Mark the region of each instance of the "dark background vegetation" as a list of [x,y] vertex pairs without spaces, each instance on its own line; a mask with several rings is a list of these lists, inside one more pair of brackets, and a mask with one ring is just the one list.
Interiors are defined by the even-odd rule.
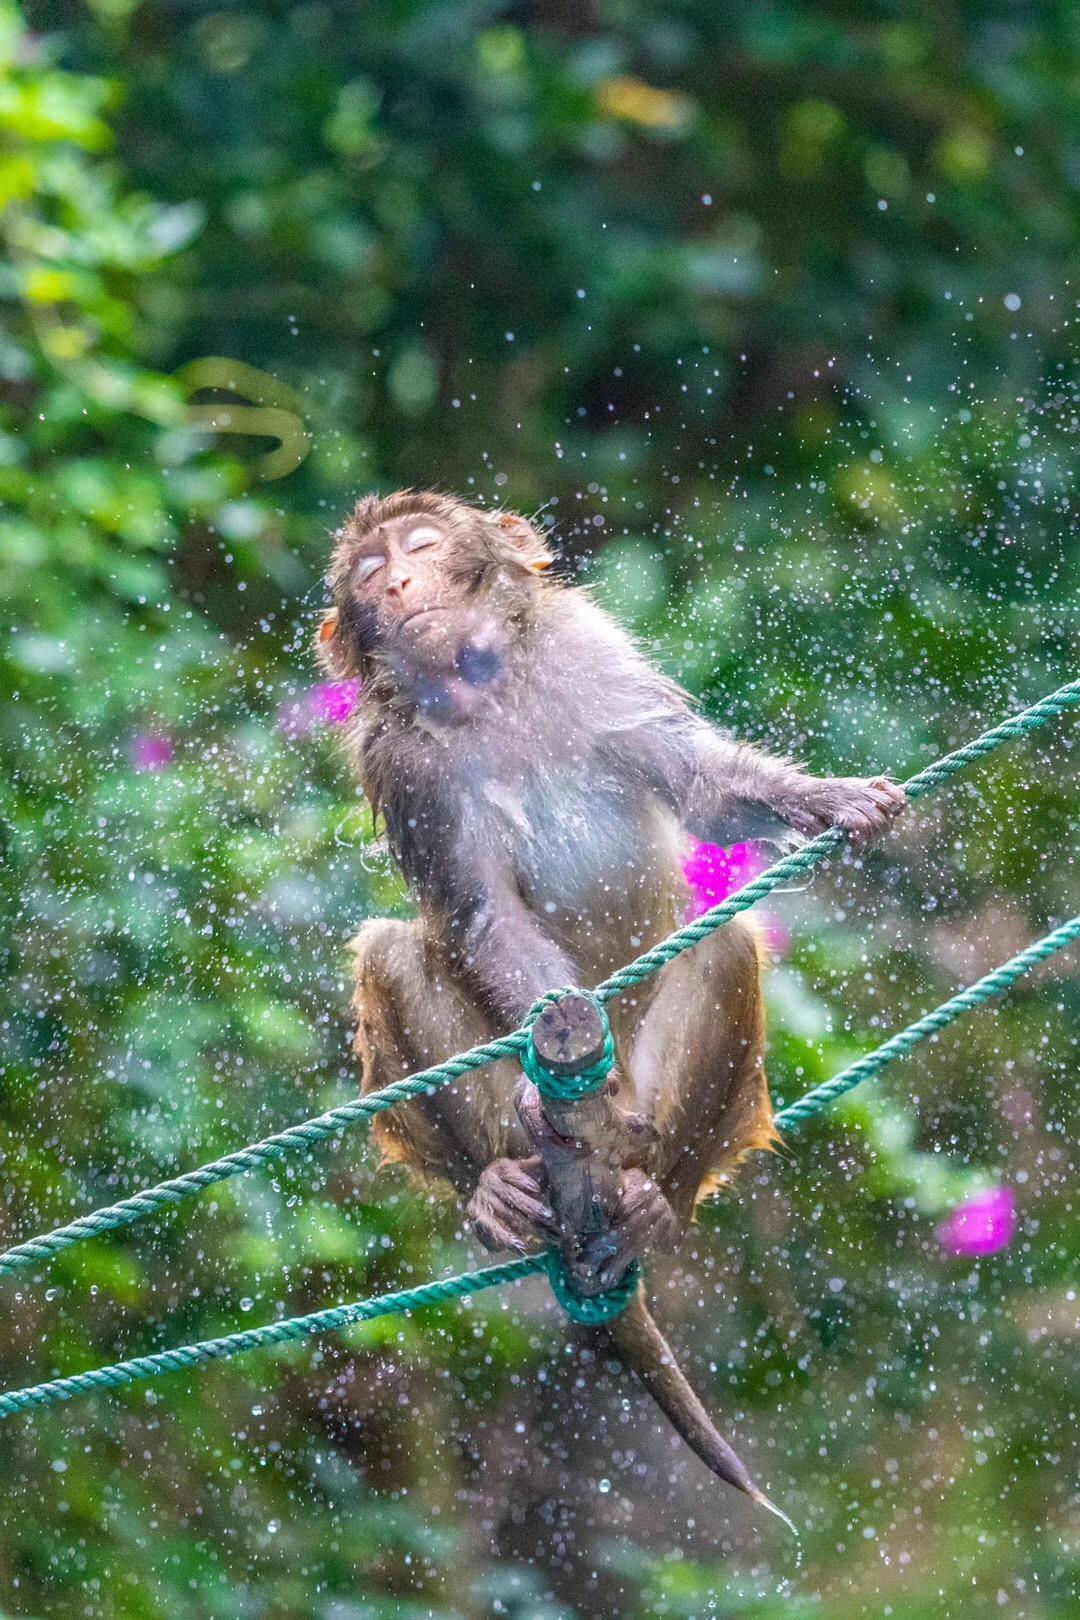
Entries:
[[[0,495],[3,1006],[0,1010],[0,1239],[11,1242],[350,1096],[345,939],[364,915],[406,906],[326,729],[288,720],[315,680],[309,645],[331,530],[360,491],[427,482],[548,515],[565,557],[721,720],[827,770],[911,769],[1075,673],[1077,10],[1073,5],[585,0],[266,4],[108,0],[33,5],[24,19],[0,0]],[[12,1616],[298,1617],[568,1614],[601,1569],[612,1614],[1051,1617],[1075,1614],[1080,1571],[1076,984],[1066,958],[803,1133],[792,1152],[756,1167],[692,1243],[664,1309],[700,1387],[804,1532],[801,1570],[786,1537],[676,1456],[641,1473],[607,1435],[536,1560],[504,1558],[475,1499],[465,1432],[513,1418],[565,1341],[542,1291],[483,1300],[4,1423],[0,1603]],[[771,976],[773,1087],[788,1099],[1076,909],[1076,727],[1065,722],[971,770],[862,862],[842,862],[781,903],[792,944]],[[458,1269],[476,1259],[453,1215],[373,1170],[358,1134],[271,1177],[248,1177],[117,1238],[85,1245],[3,1289],[0,1377],[6,1387]],[[290,412],[308,434],[306,460],[280,477],[272,437],[225,431],[228,391],[203,391],[192,414],[189,364],[211,357],[258,368],[244,398]],[[949,1259],[934,1236],[942,1212],[986,1184],[1014,1189],[1021,1223],[1011,1246],[979,1262]]]

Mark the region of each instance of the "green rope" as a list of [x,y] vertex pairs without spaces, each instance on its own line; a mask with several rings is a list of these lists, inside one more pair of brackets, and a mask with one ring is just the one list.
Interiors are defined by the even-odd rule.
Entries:
[[[452,1082],[463,1074],[505,1057],[520,1057],[528,1039],[524,1028],[448,1060],[216,1160],[0,1252],[0,1278],[58,1254],[83,1238],[120,1228],[220,1182],[335,1137],[349,1125]],[[847,835],[832,828],[766,870],[733,895],[612,976],[593,992],[602,1004],[635,985],[781,885],[808,872],[842,843]],[[1068,684],[918,773],[904,785],[909,798],[917,799],[973,761],[980,759],[1007,741],[1030,732],[1080,702],[1079,679]]]
[[410,1099],[435,1091],[467,1073],[505,1057],[517,1057],[526,1042],[526,1031],[519,1030],[393,1083],[363,1098],[355,1099],[256,1143],[83,1216],[70,1223],[0,1252],[0,1278],[57,1255],[82,1239],[120,1228],[218,1183],[311,1147],[340,1134],[347,1126],[372,1117]]
[[1080,937],[1080,919],[1080,915],[1068,921],[903,1030],[894,1035],[876,1049],[806,1094],[775,1115],[775,1125],[782,1130],[796,1128],[828,1107],[840,1097],[865,1080],[875,1076],[889,1063],[908,1054],[923,1040],[938,1033],[963,1014],[1002,995],[1029,969],[1064,949]]
[[[519,1055],[520,1064],[526,1076],[538,1089],[543,1097],[559,1101],[576,1102],[596,1092],[605,1084],[615,1059],[615,1046],[606,1010],[590,992],[577,989],[564,989],[548,992],[536,1001],[526,1017],[524,1028],[528,1031],[528,1038]],[[604,1036],[602,1053],[596,1062],[569,1076],[557,1076],[545,1068],[536,1050],[532,1037],[535,1021],[548,1005],[570,994],[592,1001],[601,1020]]]
[[450,1278],[276,1322],[221,1337],[147,1355],[0,1395],[0,1419],[32,1408],[66,1401],[77,1395],[151,1379],[161,1373],[184,1370],[231,1357],[253,1349],[286,1344],[376,1318],[457,1299],[549,1270],[547,1252]]
[[561,1253],[556,1249],[547,1250],[547,1271],[549,1284],[558,1302],[568,1316],[577,1323],[590,1326],[602,1325],[613,1320],[627,1308],[638,1292],[643,1274],[641,1266],[636,1262],[630,1265],[622,1279],[601,1295],[585,1296],[578,1291]]
[[[469,1296],[482,1290],[545,1273],[560,1305],[577,1320],[593,1324],[610,1320],[629,1304],[640,1284],[640,1270],[633,1266],[614,1290],[591,1301],[576,1293],[567,1276],[562,1256],[554,1249],[542,1253],[405,1290],[245,1330],[224,1337],[159,1352],[21,1389],[0,1394],[0,1419],[36,1407],[65,1401],[79,1394],[113,1388],[230,1357],[252,1349],[293,1342],[359,1322]],[[806,1094],[776,1116],[777,1126],[790,1129],[819,1112],[838,1097],[871,1076],[970,1009],[1004,993],[1020,975],[1080,937],[1080,920],[1077,916],[901,1032],[827,1082]]]
[[[594,992],[598,1000],[605,1003],[647,978],[683,952],[695,946],[725,923],[782,885],[809,872],[845,841],[847,833],[832,827],[780,860],[738,891],[606,979]],[[1080,706],[1080,679],[1066,685],[909,778],[903,786],[909,800],[915,801],[945,782],[970,763],[983,758],[1005,742],[1034,730],[1071,707]]]

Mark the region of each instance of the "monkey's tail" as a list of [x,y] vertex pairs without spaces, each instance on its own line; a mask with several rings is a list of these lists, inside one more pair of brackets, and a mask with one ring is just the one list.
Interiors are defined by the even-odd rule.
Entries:
[[775,1515],[797,1536],[796,1526],[756,1483],[729,1443],[721,1436],[681,1369],[649,1310],[640,1290],[623,1313],[606,1324],[604,1331],[611,1340],[621,1361],[640,1379],[678,1433],[705,1464],[721,1479],[747,1494],[756,1503]]

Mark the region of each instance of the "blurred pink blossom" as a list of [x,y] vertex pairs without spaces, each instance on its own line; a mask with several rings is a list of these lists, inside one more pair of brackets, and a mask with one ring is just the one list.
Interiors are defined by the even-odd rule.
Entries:
[[743,886],[764,869],[766,861],[759,848],[751,843],[736,843],[726,850],[718,845],[695,841],[690,853],[684,858],[684,873],[692,891],[691,918],[697,917]]
[[1017,1228],[1017,1218],[1015,1196],[1011,1189],[998,1187],[979,1194],[954,1208],[937,1228],[938,1242],[955,1257],[973,1258],[993,1254],[1006,1247],[1014,1238]]
[[174,760],[175,750],[171,739],[165,735],[147,732],[134,734],[130,742],[130,758],[133,770],[139,773],[159,772],[167,768]]
[[341,725],[351,717],[359,700],[360,684],[358,677],[327,683],[320,683],[313,688],[312,697],[319,716],[332,726]]
[[[690,853],[684,858],[683,870],[691,891],[691,898],[686,920],[690,922],[743,887],[770,864],[760,846],[749,842],[735,843],[726,850],[715,844],[694,841]],[[790,943],[790,932],[778,917],[764,912],[761,916],[767,945],[775,952],[784,952]]]
[[318,683],[300,696],[281,706],[277,718],[278,727],[291,738],[302,738],[321,725],[340,726],[348,720],[355,710],[360,691],[360,679],[353,678],[330,682]]

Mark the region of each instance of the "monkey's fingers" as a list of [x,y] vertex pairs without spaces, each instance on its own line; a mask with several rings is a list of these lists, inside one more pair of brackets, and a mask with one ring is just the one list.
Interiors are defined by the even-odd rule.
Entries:
[[586,1156],[590,1150],[586,1144],[573,1137],[563,1136],[551,1123],[544,1110],[543,1101],[537,1088],[530,1081],[522,1081],[515,1092],[514,1103],[520,1120],[530,1141],[534,1148],[556,1148],[559,1152],[572,1157]]
[[526,1160],[498,1159],[487,1167],[491,1184],[502,1190],[512,1189],[528,1197],[539,1198],[541,1189],[540,1175],[541,1161],[537,1155]]
[[537,1177],[527,1162],[501,1158],[486,1166],[467,1209],[467,1215],[479,1241],[490,1249],[507,1249],[521,1255],[547,1243],[558,1231],[558,1223],[554,1212],[544,1200]]
[[493,1212],[480,1210],[470,1204],[469,1219],[472,1230],[478,1242],[485,1248],[494,1252],[505,1250],[522,1257],[529,1252],[530,1245],[507,1225],[497,1219]]
[[506,1251],[520,1258],[524,1258],[530,1251],[530,1246],[507,1228],[493,1221],[488,1221],[475,1217],[471,1220],[474,1235],[482,1247],[493,1253],[500,1253]]
[[790,825],[809,838],[831,827],[843,829],[855,842],[861,842],[881,832],[906,807],[907,799],[902,787],[884,777],[871,779],[837,778],[813,781],[809,789],[791,809]]
[[624,1113],[623,1117],[634,1150],[640,1151],[654,1147],[662,1140],[662,1133],[651,1115],[638,1111]]
[[679,1222],[667,1199],[655,1181],[641,1170],[635,1169],[625,1172],[620,1194],[620,1207],[609,1230],[585,1241],[582,1259],[597,1270],[599,1282],[606,1288],[616,1286],[632,1262],[655,1250],[669,1251],[675,1247],[680,1235]]
[[[883,778],[850,784],[851,797],[848,808],[838,820],[838,824],[844,826],[855,840],[860,841],[880,833],[906,806],[907,800],[902,787]],[[845,814],[850,820],[844,819]]]
[[899,784],[886,777],[870,779],[867,785],[879,808],[888,819],[893,819],[907,808],[908,800],[904,788]]
[[548,1246],[557,1232],[557,1227],[546,1219],[546,1213],[539,1209],[527,1211],[494,1203],[474,1197],[468,1208],[468,1219],[478,1241],[489,1250],[508,1250],[522,1256]]

